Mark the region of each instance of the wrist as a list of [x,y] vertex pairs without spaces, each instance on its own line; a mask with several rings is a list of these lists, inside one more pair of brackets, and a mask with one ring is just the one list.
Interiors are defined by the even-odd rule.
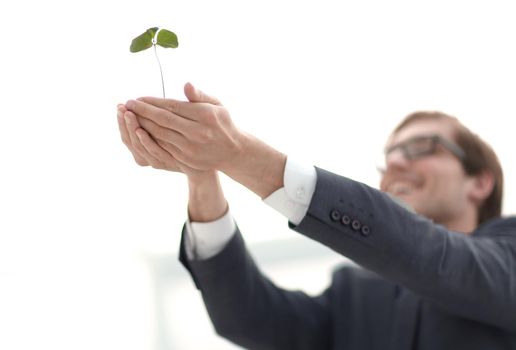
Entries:
[[208,222],[213,221],[221,217],[226,213],[228,206],[222,190],[218,175],[216,171],[208,171],[188,177],[189,193],[188,213],[189,217],[192,222]]
[[238,150],[230,163],[219,170],[257,194],[263,199],[284,185],[283,180],[287,156],[266,144],[262,141],[251,135],[246,133],[242,133],[238,143]]
[[191,172],[187,174],[187,179],[190,190],[200,187],[205,186],[211,186],[219,182],[218,174],[217,170],[208,170],[204,171],[199,171]]

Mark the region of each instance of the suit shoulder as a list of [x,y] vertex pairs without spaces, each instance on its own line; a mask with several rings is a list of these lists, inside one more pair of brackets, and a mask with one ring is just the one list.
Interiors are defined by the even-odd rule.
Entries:
[[475,230],[474,235],[477,236],[498,236],[512,238],[516,239],[516,216],[508,216],[510,217],[498,218],[492,219],[482,224]]

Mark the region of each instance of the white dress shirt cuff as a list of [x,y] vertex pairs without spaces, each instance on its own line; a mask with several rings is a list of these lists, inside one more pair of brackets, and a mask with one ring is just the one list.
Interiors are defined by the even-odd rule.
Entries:
[[288,157],[285,168],[284,177],[284,187],[277,190],[263,200],[265,203],[285,216],[291,222],[296,225],[300,223],[306,214],[314,192],[317,180],[317,174],[314,166],[304,164]]
[[185,249],[188,259],[193,260],[203,260],[211,258],[221,252],[236,232],[236,224],[229,210],[228,210],[225,215],[218,219],[210,222],[190,222],[190,219],[186,223]]
[[[284,173],[284,186],[273,193],[263,200],[265,203],[285,216],[291,222],[296,225],[300,223],[306,214],[314,192],[317,179],[315,168],[297,161],[289,157],[287,160]],[[221,252],[236,232],[236,224],[229,210],[226,214],[217,220],[210,222],[193,222],[187,221],[186,226],[185,249],[187,257],[191,260],[204,260],[212,257]]]

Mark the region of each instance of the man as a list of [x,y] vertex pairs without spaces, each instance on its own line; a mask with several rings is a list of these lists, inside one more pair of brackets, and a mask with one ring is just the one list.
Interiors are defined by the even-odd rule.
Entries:
[[[455,119],[440,113],[416,113],[406,118],[394,131],[387,144],[380,191],[321,169],[299,164],[235,126],[221,103],[186,84],[185,93],[190,102],[145,98],[119,106],[119,122],[122,138],[139,164],[183,172],[187,175],[190,190],[189,221],[185,226],[181,248],[181,260],[190,272],[202,294],[209,314],[218,333],[238,344],[253,349],[516,349],[516,217],[500,219],[503,182],[501,166],[490,148]],[[330,288],[314,299],[303,293],[282,290],[262,275],[247,252],[241,234],[230,215],[216,172],[221,171],[250,189],[287,217],[292,229],[330,247],[363,267],[345,267],[335,271]]]

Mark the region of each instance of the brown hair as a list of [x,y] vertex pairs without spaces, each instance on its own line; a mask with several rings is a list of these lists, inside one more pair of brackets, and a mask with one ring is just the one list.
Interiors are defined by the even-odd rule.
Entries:
[[478,175],[488,171],[494,177],[494,185],[491,193],[480,206],[478,210],[478,225],[490,219],[501,216],[503,189],[503,172],[498,158],[492,148],[477,135],[472,132],[454,117],[441,112],[427,111],[419,111],[408,115],[394,130],[393,134],[398,132],[410,123],[421,120],[440,120],[448,122],[452,125],[454,134],[454,141],[465,153],[465,157],[461,162],[465,173],[471,176]]

